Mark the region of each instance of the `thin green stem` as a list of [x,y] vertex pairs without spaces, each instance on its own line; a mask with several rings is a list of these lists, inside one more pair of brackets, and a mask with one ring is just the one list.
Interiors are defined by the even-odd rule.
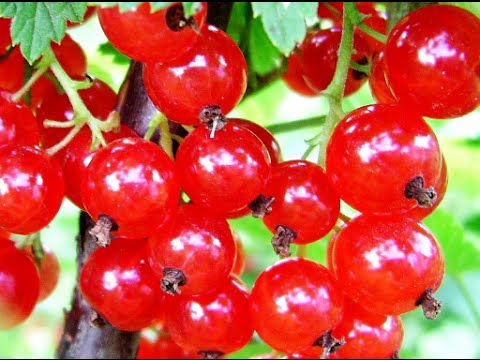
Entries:
[[368,35],[372,37],[376,40],[384,44],[386,43],[387,37],[386,35],[379,32],[373,29],[367,25],[363,22],[357,24],[358,28]]
[[169,127],[168,120],[164,115],[160,113],[161,117],[161,120],[159,125],[160,133],[160,145],[169,156],[172,159],[174,159],[173,146],[173,142]]
[[47,64],[46,64],[34,72],[27,82],[23,85],[21,89],[20,89],[12,95],[10,99],[14,102],[18,102],[31,88],[36,81],[48,70],[49,65]]
[[355,70],[364,74],[367,76],[369,76],[371,71],[371,65],[369,64],[360,64],[354,61],[351,61],[350,63],[350,67]]
[[301,129],[315,126],[323,124],[327,116],[323,115],[322,116],[318,116],[299,120],[291,121],[283,123],[273,124],[265,127],[266,129],[274,135],[287,132],[300,130]]
[[301,158],[302,160],[306,160],[316,147],[318,145],[309,145],[305,152],[304,153]]
[[477,302],[473,300],[472,296],[469,290],[460,274],[453,276],[453,280],[454,279],[456,283],[467,303],[474,317],[474,320],[478,328],[480,329],[480,313],[478,309],[477,308]]
[[82,123],[75,125],[70,131],[60,142],[46,150],[49,155],[52,156],[59,151],[65,147],[78,133],[85,124],[86,123]]
[[68,121],[62,122],[64,121],[60,121],[45,119],[47,120],[44,120],[43,124],[45,128],[68,128],[73,127],[76,123],[76,121],[74,120]]

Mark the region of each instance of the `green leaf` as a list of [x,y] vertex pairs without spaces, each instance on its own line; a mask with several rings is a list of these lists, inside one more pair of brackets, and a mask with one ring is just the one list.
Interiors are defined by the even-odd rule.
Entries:
[[424,220],[424,224],[432,231],[440,244],[445,256],[446,270],[450,275],[454,276],[466,271],[480,269],[480,247],[466,238],[462,226],[457,222],[452,214],[442,209],[438,209]]
[[82,21],[87,7],[87,2],[13,2],[9,3],[0,3],[0,16],[13,18],[11,30],[12,41],[14,45],[19,44],[23,55],[27,61],[31,64],[41,56],[49,48],[51,40],[60,43],[65,33],[67,20],[74,22],[78,22]]
[[274,45],[287,57],[296,45],[302,42],[306,35],[306,20],[311,20],[317,18],[317,3],[301,2],[297,3],[293,2],[252,2],[252,6],[254,17],[261,16],[261,20],[266,33]]
[[113,57],[112,58],[112,62],[118,64],[122,65],[124,64],[128,64],[131,60],[130,58],[124,55],[114,48],[110,42],[106,42],[99,45],[98,50],[101,54],[109,56]]
[[185,16],[187,19],[192,16],[196,14],[200,9],[202,5],[202,3],[200,2],[183,2],[183,5]]
[[248,51],[250,59],[251,71],[253,71],[261,76],[269,73],[278,68],[282,65],[282,55],[272,43],[266,33],[259,18],[252,19],[249,38]]

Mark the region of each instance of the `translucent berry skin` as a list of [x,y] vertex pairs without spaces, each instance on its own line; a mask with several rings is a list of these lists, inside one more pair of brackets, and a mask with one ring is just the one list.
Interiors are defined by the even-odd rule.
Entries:
[[141,335],[136,359],[201,359],[201,356],[193,352],[183,349],[173,341],[168,333],[161,333],[154,339],[149,339],[146,335]]
[[38,302],[43,301],[51,295],[55,289],[58,283],[60,271],[60,265],[57,257],[55,253],[49,249],[43,246],[44,256],[40,262],[36,262],[34,256],[33,251],[31,246],[24,249],[27,254],[33,259],[36,265],[39,272],[40,280],[40,291],[39,295]]
[[335,359],[391,359],[393,354],[399,351],[402,344],[404,334],[402,321],[399,316],[387,316],[371,313],[346,297],[345,306],[345,310],[341,321],[332,332],[333,336],[338,339],[344,338],[346,343],[328,357]]
[[[190,49],[195,43],[198,36],[192,28],[188,25],[178,31],[172,31],[167,24],[167,20],[166,16],[168,11],[173,5],[151,13],[151,8],[149,3],[144,3],[128,11],[120,11],[118,6],[105,8],[99,7],[98,12],[100,24],[105,34],[114,47],[127,56],[135,60],[142,62],[169,62],[175,59]],[[194,16],[195,21],[197,28],[201,30],[204,26],[207,13],[207,2],[202,2],[200,8]],[[181,3],[175,3],[176,6]]]
[[468,113],[475,109],[480,103],[480,78],[478,74],[480,63],[480,19],[468,11],[453,5],[438,4],[426,6],[410,13],[399,21],[390,33],[385,48],[385,65],[387,81],[396,97],[402,102],[412,107],[422,115],[439,119],[446,119],[463,115]]
[[311,346],[321,336],[326,332],[333,329],[340,320],[343,310],[343,296],[340,288],[332,274],[323,266],[307,259],[295,258],[289,258],[278,262],[265,269],[258,277],[252,289],[251,299],[255,329],[262,340],[276,350],[289,353],[299,352]]
[[270,158],[266,148],[259,138],[249,130],[234,124],[229,123],[221,130],[216,132],[214,138],[210,138],[210,131],[203,126],[197,128],[188,135],[179,146],[176,157],[176,163],[182,187],[185,192],[193,202],[206,207],[211,211],[220,214],[226,214],[243,208],[256,198],[262,191],[270,172]]
[[17,234],[30,234],[38,231],[50,223],[60,208],[64,194],[64,182],[61,168],[57,161],[49,156],[41,149],[32,147],[12,145],[6,145],[0,148],[0,172],[2,176],[0,182],[2,190],[0,194],[0,226],[10,232]]
[[40,280],[38,271],[32,259],[25,253],[15,248],[14,244],[11,240],[0,238],[0,311],[2,315],[0,318],[0,329],[8,329],[17,326],[26,320],[32,312],[39,296],[40,284]]
[[97,150],[87,169],[86,175],[81,187],[82,201],[88,213],[96,220],[102,214],[107,215],[117,224],[119,228],[116,234],[125,236],[142,237],[151,235],[157,228],[169,220],[178,204],[180,193],[180,188],[173,162],[159,146],[139,138],[126,138],[113,141],[105,147]]
[[232,234],[236,245],[236,253],[233,267],[232,268],[231,273],[238,276],[241,276],[245,269],[246,261],[246,257],[244,247],[242,241],[237,232],[233,231],[232,230]]
[[268,180],[263,194],[268,197],[273,196],[275,200],[271,206],[272,211],[263,217],[263,222],[272,233],[276,232],[275,228],[279,225],[287,226],[298,235],[293,243],[304,244],[318,240],[328,233],[333,227],[338,219],[340,208],[340,199],[331,186],[325,173],[321,167],[311,162],[303,160],[290,160],[273,166],[271,175]]
[[375,104],[358,108],[347,115],[339,124],[334,131],[327,146],[326,159],[326,170],[333,186],[341,199],[360,212],[379,215],[393,214],[406,212],[417,205],[416,199],[405,197],[405,187],[414,177],[421,176],[424,180],[424,187],[428,188],[437,183],[441,170],[442,156],[436,136],[427,123],[418,115],[407,108],[394,104]]
[[292,52],[287,60],[287,68],[286,72],[282,75],[282,79],[289,88],[295,92],[301,95],[309,97],[316,96],[317,92],[311,89],[304,79],[302,70],[301,65],[296,52]]
[[270,156],[271,164],[273,165],[282,161],[283,160],[281,151],[280,146],[278,142],[270,131],[269,131],[264,127],[252,121],[246,119],[234,118],[229,118],[228,121],[233,124],[235,124],[248,129],[258,136],[263,143],[265,145]]
[[159,287],[158,280],[150,268],[146,259],[147,253],[146,240],[142,240],[122,238],[117,238],[107,247],[97,248],[87,261],[81,270],[79,284],[81,292],[87,301],[98,313],[115,327],[121,330],[130,331],[137,331],[150,325],[156,317],[156,313],[164,306],[164,295]]
[[[96,151],[91,151],[91,147],[92,135],[91,131],[88,127],[84,127],[72,140],[64,149],[63,154],[63,158],[61,162],[62,169],[65,176],[65,195],[78,207],[84,210],[81,194],[81,189],[82,181],[85,176],[88,167]],[[115,140],[128,137],[138,137],[133,131],[125,125],[121,125],[118,131],[103,132],[103,135],[107,143],[109,143]]]
[[25,64],[24,59],[21,53],[19,46],[15,46],[10,52],[0,59],[0,89],[9,91],[13,93],[17,91],[22,87],[24,79],[24,72]]
[[247,84],[247,65],[243,54],[238,46],[226,33],[211,25],[202,28],[200,35],[194,47],[180,57],[166,64],[154,63],[146,64],[144,71],[144,80],[146,89],[151,100],[162,113],[172,121],[187,125],[200,125],[199,114],[205,106],[218,105],[221,109],[224,115],[228,114],[241,100],[245,92]]
[[0,56],[1,56],[5,54],[12,43],[11,34],[10,36],[11,19],[9,18],[0,18]]
[[387,315],[398,315],[411,311],[417,307],[417,302],[427,289],[431,289],[434,293],[441,284],[444,273],[444,259],[443,254],[433,235],[426,227],[412,219],[403,216],[393,217],[376,217],[364,215],[360,215],[353,219],[338,233],[333,250],[333,265],[337,279],[342,285],[344,293],[350,298],[371,312]]
[[212,290],[225,283],[232,269],[235,257],[236,247],[229,224],[224,218],[211,214],[194,204],[187,204],[179,207],[171,222],[151,236],[149,240],[150,248],[150,263],[153,269],[163,278],[163,268],[175,268],[181,270],[187,278],[186,284],[180,287],[181,295],[188,295],[198,294]]
[[373,59],[372,63],[371,72],[369,79],[369,84],[373,97],[377,103],[394,103],[398,102],[395,96],[386,82],[384,64],[384,51],[380,51]]
[[230,276],[227,282],[222,287],[215,291],[195,296],[180,296],[169,302],[169,310],[166,323],[172,339],[181,347],[187,350],[195,352],[204,351],[217,351],[228,354],[243,348],[253,336],[253,330],[250,302],[250,295],[244,283],[234,276]]
[[14,103],[5,98],[0,95],[0,145],[8,144],[12,144],[32,146],[39,145],[40,141],[40,137],[36,119],[28,107],[20,103]]
[[[298,54],[302,73],[307,84],[315,91],[319,93],[327,88],[333,78],[338,57],[337,55],[340,43],[342,28],[336,26],[335,28],[325,29],[309,33],[302,44],[301,50]],[[367,80],[367,75],[359,73],[350,68],[348,72],[344,95],[347,96],[358,90]],[[369,62],[371,53],[365,40],[355,35],[354,42],[354,46],[355,50],[351,60],[358,62]]]

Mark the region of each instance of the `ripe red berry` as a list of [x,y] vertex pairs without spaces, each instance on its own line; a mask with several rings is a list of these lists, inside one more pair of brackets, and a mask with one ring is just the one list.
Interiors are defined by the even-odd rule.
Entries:
[[162,148],[155,144],[139,138],[126,138],[113,141],[105,147],[97,150],[87,169],[86,175],[82,185],[82,201],[89,215],[97,221],[100,215],[108,215],[118,227],[117,235],[130,236],[138,238],[151,235],[155,229],[165,223],[172,217],[179,200],[180,188],[174,164]]
[[371,73],[369,79],[369,84],[373,97],[377,103],[396,103],[397,101],[386,81],[385,75],[384,64],[384,52],[383,50],[377,53],[372,62]]
[[0,238],[0,312],[2,315],[0,318],[0,329],[8,329],[18,325],[27,319],[31,314],[38,299],[40,286],[40,280],[38,271],[32,259],[25,253],[15,248],[14,244],[11,240]]
[[258,276],[252,289],[251,300],[253,312],[253,318],[255,330],[263,341],[276,350],[289,353],[299,352],[313,345],[316,340],[337,325],[341,318],[343,310],[343,296],[340,288],[335,279],[327,269],[321,265],[309,260],[298,258],[289,258],[278,262],[269,267]]
[[10,47],[12,43],[11,34],[10,36],[11,19],[9,18],[0,18],[0,56],[2,56],[7,52]]
[[[203,209],[194,204],[187,204],[179,207],[171,222],[151,236],[149,240],[151,251],[151,266],[162,278],[162,288],[167,292],[173,294],[192,295],[214,290],[225,283],[233,267],[236,249],[229,224],[224,218],[208,213]],[[178,273],[179,269],[186,279],[177,281],[171,277]]]
[[36,254],[35,255],[32,245],[24,249],[27,254],[33,259],[38,269],[40,278],[40,291],[38,301],[39,302],[44,300],[52,294],[56,287],[58,283],[60,271],[60,265],[56,254],[49,249],[45,247],[42,248],[43,254],[41,254],[42,258],[37,261]]
[[246,257],[244,247],[241,239],[236,231],[232,231],[233,238],[235,242],[236,246],[236,253],[233,267],[232,268],[231,273],[238,276],[241,276],[245,269],[246,261]]
[[22,87],[24,80],[24,74],[25,62],[20,50],[20,46],[16,46],[7,53],[0,58],[0,89],[6,90],[12,93],[16,92]]
[[210,24],[202,28],[200,35],[194,47],[180,57],[166,64],[156,63],[146,64],[144,70],[144,80],[149,97],[162,113],[171,120],[186,125],[200,125],[199,114],[206,106],[218,105],[225,116],[242,100],[247,84],[247,65],[242,52],[233,40],[226,33]]
[[204,126],[198,127],[187,136],[180,145],[176,157],[176,163],[182,187],[185,192],[193,202],[208,208],[209,210],[219,214],[226,214],[243,208],[256,198],[262,191],[270,171],[270,159],[266,148],[259,138],[249,130],[234,124],[227,123],[223,129],[216,132],[214,137],[210,138],[210,131]]
[[385,48],[385,66],[387,81],[398,100],[416,110],[422,115],[440,119],[456,117],[469,113],[480,104],[480,79],[478,75],[480,66],[480,19],[469,11],[453,5],[437,4],[422,7],[410,13],[400,20],[390,33]]
[[391,217],[376,217],[364,215],[359,215],[345,225],[336,237],[333,252],[333,265],[335,274],[338,280],[342,285],[345,294],[363,307],[374,313],[389,315],[398,315],[411,311],[417,307],[427,292],[433,293],[438,289],[442,281],[444,273],[444,258],[442,252],[433,235],[425,226],[405,216]]
[[14,103],[2,96],[0,96],[0,145],[9,144],[14,144],[32,146],[40,145],[40,137],[36,119],[29,108],[25,105],[21,103]]
[[194,296],[180,296],[169,301],[169,311],[167,315],[167,327],[173,340],[184,349],[198,353],[215,353],[219,355],[228,354],[243,348],[253,336],[253,328],[250,304],[250,295],[244,283],[234,276],[230,276],[227,282],[220,288],[211,292]]
[[162,332],[157,334],[157,336],[152,339],[142,333],[139,343],[138,351],[136,355],[136,359],[201,359],[202,357],[194,352],[183,349],[175,343],[168,333]]
[[316,96],[317,92],[311,89],[309,85],[305,81],[303,77],[303,73],[301,65],[298,57],[298,53],[294,50],[289,56],[287,60],[287,68],[286,72],[282,75],[282,79],[289,88],[299,94],[306,96]]
[[358,108],[347,115],[334,130],[327,147],[326,158],[326,170],[333,186],[341,199],[360,212],[372,214],[392,214],[405,212],[416,206],[430,207],[434,204],[436,195],[430,187],[436,184],[440,175],[442,160],[440,148],[434,132],[422,118],[408,108],[395,104],[375,104]]
[[[99,20],[105,34],[114,47],[127,56],[135,60],[143,62],[168,62],[175,59],[187,51],[196,43],[199,34],[195,33],[204,27],[207,11],[207,2],[202,2],[192,20],[184,18],[182,3],[175,3],[163,9],[152,12],[150,3],[144,3],[127,11],[121,11],[118,6],[98,9]],[[194,25],[190,24],[193,19]]]

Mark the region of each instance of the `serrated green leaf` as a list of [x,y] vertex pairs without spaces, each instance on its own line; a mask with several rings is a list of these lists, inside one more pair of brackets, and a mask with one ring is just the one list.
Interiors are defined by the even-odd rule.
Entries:
[[272,43],[265,32],[260,19],[258,18],[252,20],[250,29],[248,49],[249,51],[251,70],[260,75],[260,76],[265,75],[280,67],[282,63],[282,55]]
[[424,220],[424,224],[433,232],[440,245],[445,255],[446,271],[451,275],[457,275],[463,272],[480,268],[480,247],[466,239],[463,228],[455,219],[452,214],[442,209],[438,209]]
[[296,45],[302,42],[306,35],[306,20],[311,19],[315,19],[317,15],[316,13],[318,4],[305,2],[300,3],[288,2],[252,2],[252,6],[254,17],[261,16],[262,23],[265,31],[273,44],[287,57]]
[[74,22],[78,22],[82,20],[85,14],[87,6],[86,2],[24,2],[16,2],[14,3],[1,3],[0,10],[0,16],[10,17],[13,18],[11,30],[12,41],[14,45],[20,44],[21,51],[26,60],[31,64],[41,56],[47,49],[52,41],[59,43],[62,39],[65,33],[67,20]]

